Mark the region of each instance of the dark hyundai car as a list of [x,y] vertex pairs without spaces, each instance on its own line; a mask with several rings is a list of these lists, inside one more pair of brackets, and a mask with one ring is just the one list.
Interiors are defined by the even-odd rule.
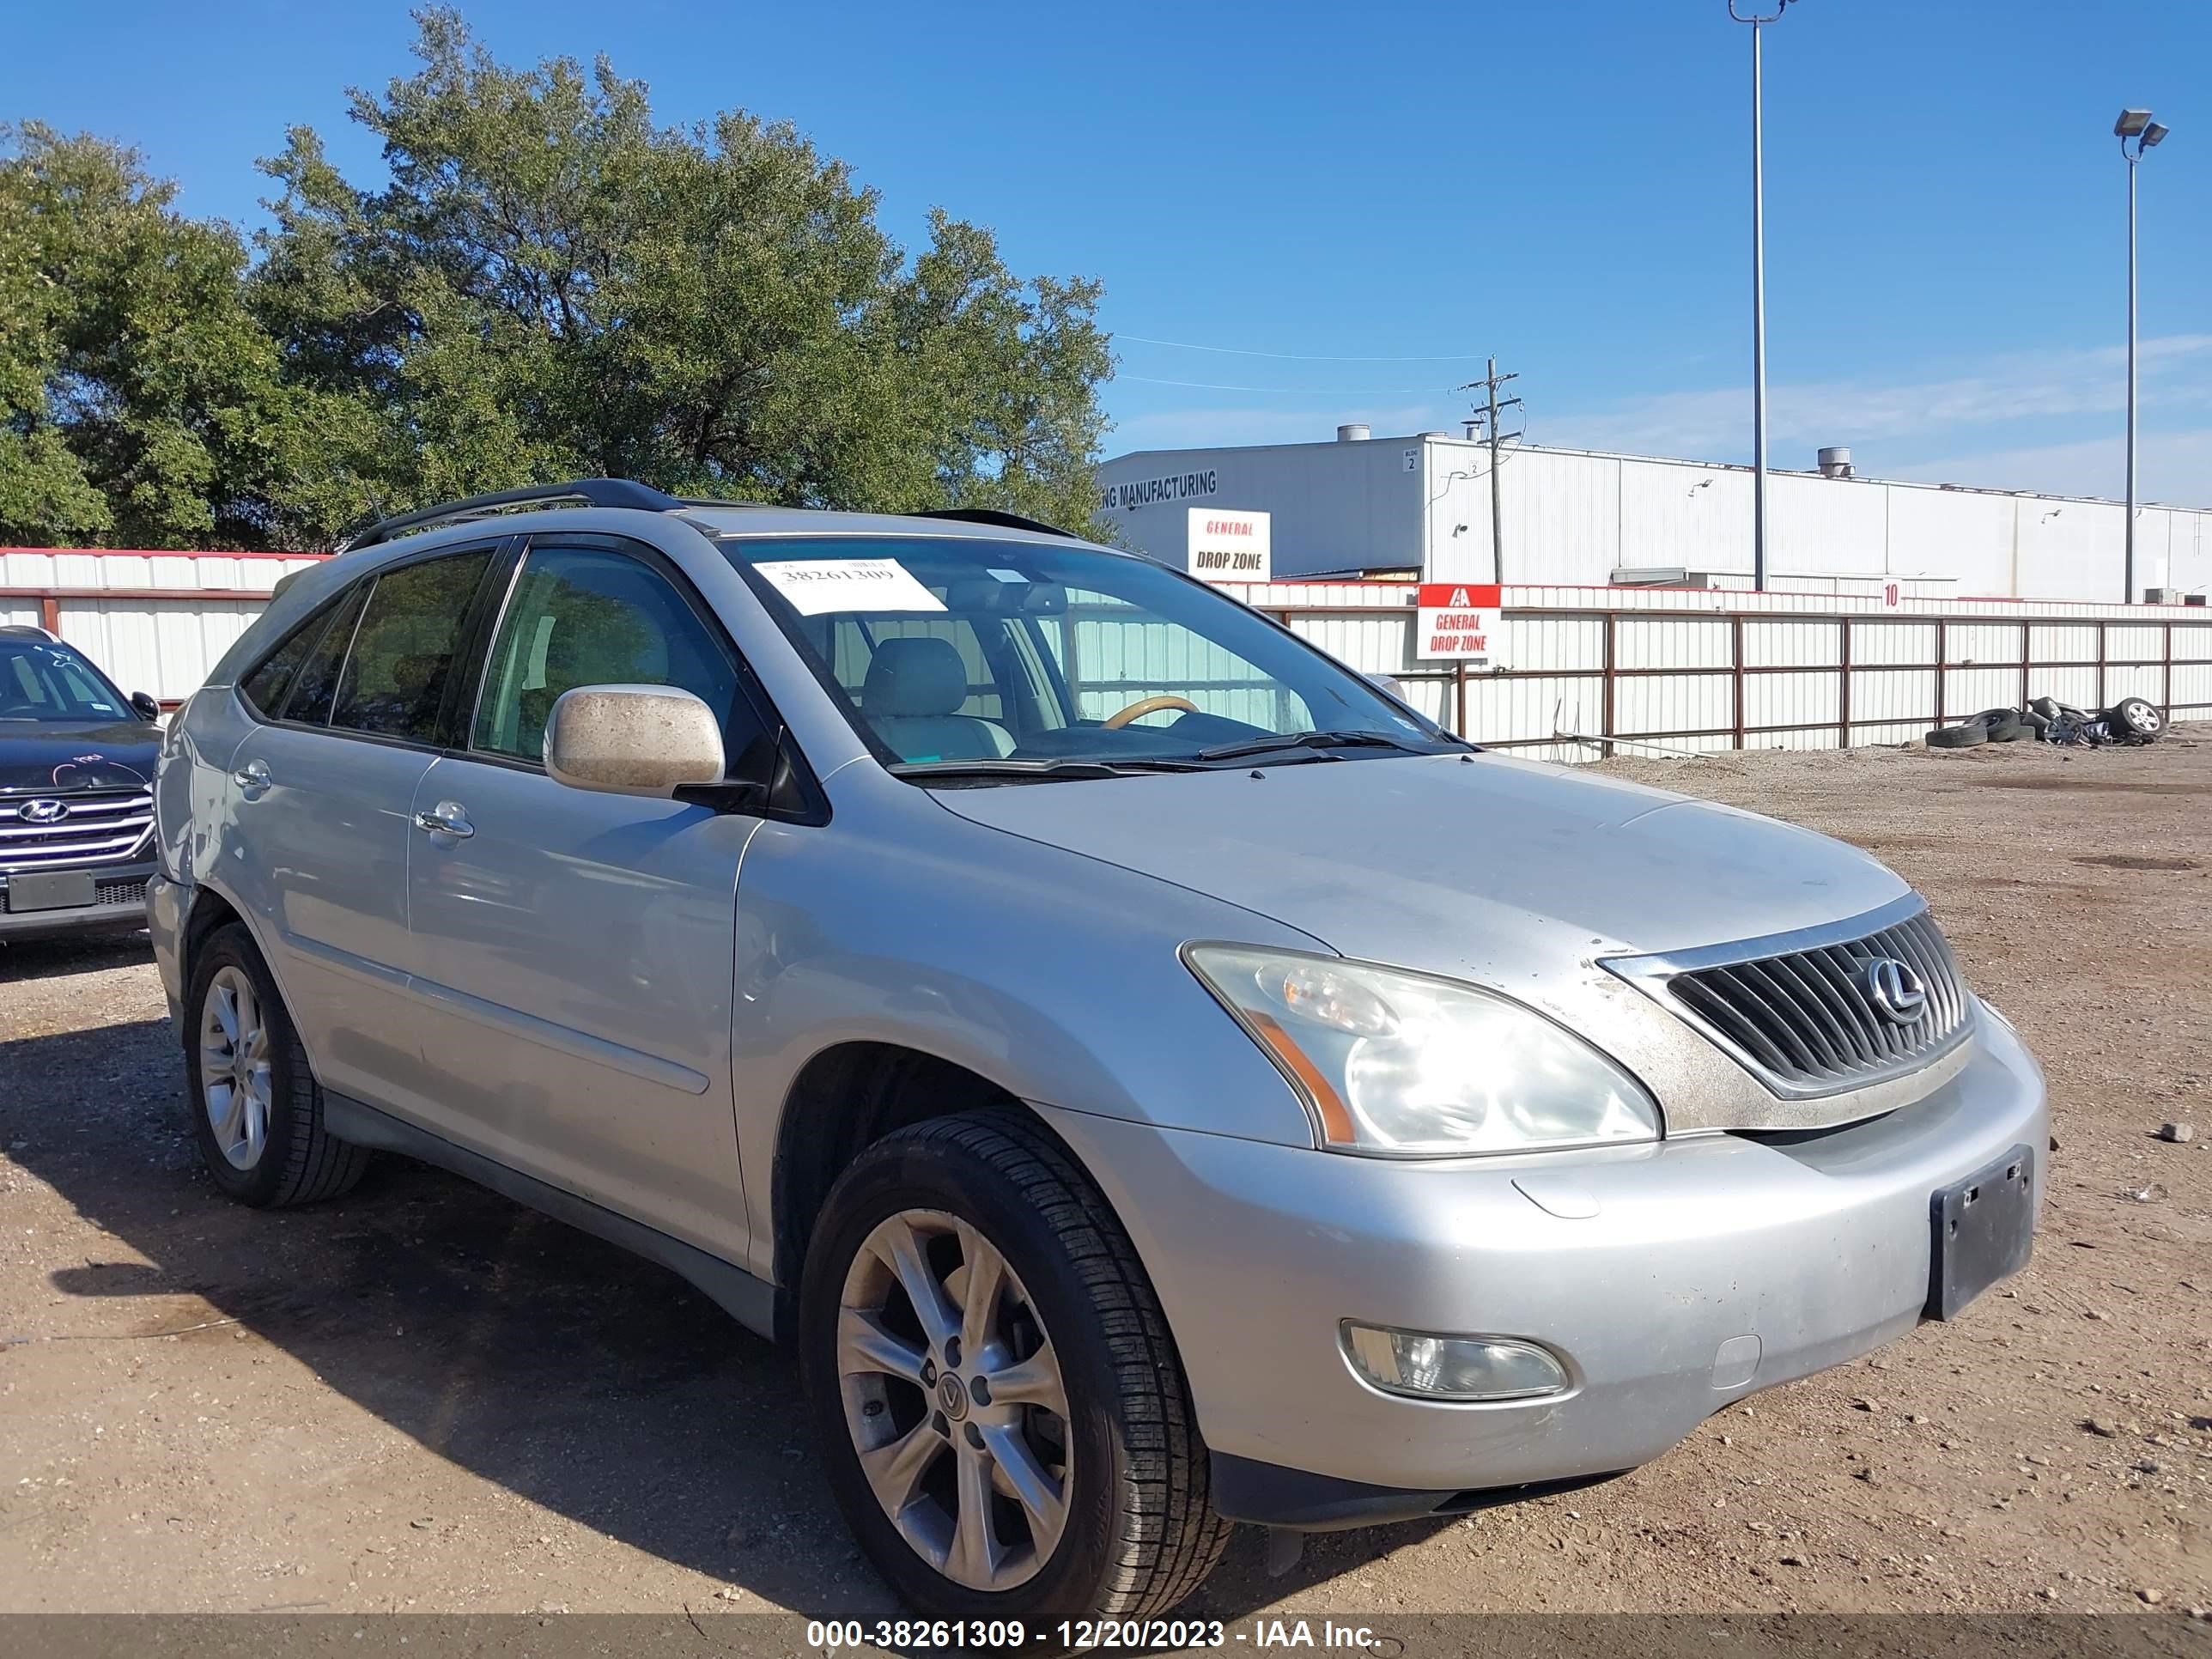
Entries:
[[159,704],[144,692],[126,696],[83,656],[40,627],[0,627],[0,941],[143,927],[146,880],[154,869],[150,786],[161,738]]

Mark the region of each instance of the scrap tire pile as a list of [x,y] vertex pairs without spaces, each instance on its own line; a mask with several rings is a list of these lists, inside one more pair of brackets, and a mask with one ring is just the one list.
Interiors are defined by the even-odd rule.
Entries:
[[2025,708],[1989,709],[1954,725],[1935,727],[1926,733],[1925,743],[1930,748],[1959,749],[1990,743],[2039,740],[2070,745],[2146,744],[2164,733],[2167,720],[2163,710],[2139,697],[2124,698],[2097,715],[2047,697],[2038,697]]

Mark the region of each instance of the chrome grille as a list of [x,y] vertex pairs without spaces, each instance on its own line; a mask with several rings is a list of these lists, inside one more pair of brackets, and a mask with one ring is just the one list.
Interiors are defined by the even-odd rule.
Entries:
[[[147,840],[154,820],[150,790],[86,791],[45,795],[17,793],[0,797],[0,872],[26,872],[83,867],[126,860]],[[52,823],[35,823],[24,816],[33,802],[60,802],[65,815]]]
[[[1620,959],[1606,964],[1653,994],[1748,1067],[1778,1094],[1798,1099],[1859,1089],[1920,1068],[1953,1048],[1968,1030],[1969,1000],[1947,942],[1918,900],[1910,899],[1861,921],[1867,932],[1848,927],[1648,958]],[[1870,983],[1869,965],[1887,958],[1911,969],[1926,998],[1917,1018],[1901,1023],[1886,1014]]]

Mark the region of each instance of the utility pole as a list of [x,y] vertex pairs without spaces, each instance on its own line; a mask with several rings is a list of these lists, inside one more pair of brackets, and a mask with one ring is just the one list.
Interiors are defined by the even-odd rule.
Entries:
[[1516,374],[1498,374],[1495,356],[1487,358],[1486,378],[1457,388],[1462,391],[1485,390],[1487,407],[1474,416],[1484,423],[1490,462],[1489,468],[1492,525],[1493,580],[1502,584],[1504,580],[1502,530],[1502,495],[1499,469],[1501,443],[1522,436],[1520,433],[1500,434],[1500,410],[1522,403],[1518,397],[1499,399],[1498,387],[1517,377]]

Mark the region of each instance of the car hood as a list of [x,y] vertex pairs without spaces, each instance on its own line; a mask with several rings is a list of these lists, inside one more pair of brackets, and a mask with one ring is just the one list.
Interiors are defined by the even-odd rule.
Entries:
[[118,721],[0,721],[0,793],[64,793],[90,788],[143,788],[150,787],[162,735],[158,728],[137,719]]
[[1156,876],[1261,912],[1352,956],[1480,980],[1542,972],[1562,963],[1760,937],[1853,916],[1898,899],[1907,887],[1875,859],[1833,840],[1746,811],[1551,765],[1481,755],[1313,762],[1228,771],[937,791],[940,804],[970,820]]
[[1905,896],[1907,885],[1872,858],[1831,839],[1755,815],[1568,769],[1483,754],[1292,763],[1249,769],[934,792],[944,806],[975,822],[1133,869],[1263,914],[1346,955],[1486,986],[1540,1011],[1609,1054],[1642,1080],[1664,1111],[1668,1132],[1814,1128],[1888,1111],[1924,1097],[1966,1062],[1966,1048],[1906,1077],[1808,1101],[1784,1101],[1667,1006],[1603,965],[1603,959],[1751,939],[1857,918]]

